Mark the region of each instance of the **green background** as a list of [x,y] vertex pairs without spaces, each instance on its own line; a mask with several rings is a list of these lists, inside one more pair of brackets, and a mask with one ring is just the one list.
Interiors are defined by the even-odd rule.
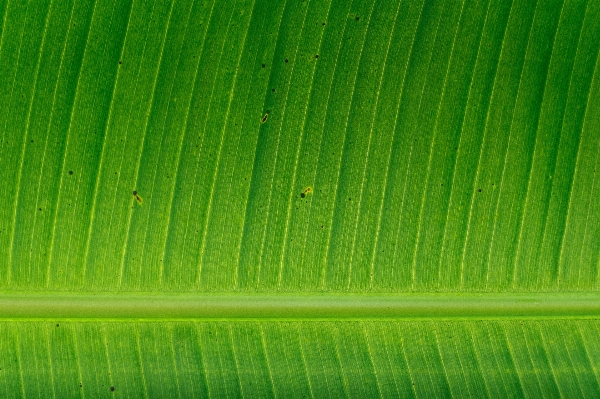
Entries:
[[[519,293],[585,295],[599,292],[600,280],[600,157],[600,2],[577,0],[401,0],[227,0],[218,2],[182,0],[0,0],[0,287],[3,297],[81,295],[93,302],[95,293],[112,296],[144,293],[227,294],[241,305],[240,295],[301,294],[309,297],[328,294],[430,293],[441,301],[450,293],[499,293],[508,300]],[[94,310],[81,317],[0,314],[0,391],[4,397],[380,397],[556,397],[599,397],[600,325],[590,313],[585,321],[577,309],[556,319],[534,319],[532,314],[493,320],[466,310],[461,320],[391,318],[387,320],[218,320],[161,318],[153,320],[110,318],[98,321]],[[110,313],[110,300],[100,307]]]

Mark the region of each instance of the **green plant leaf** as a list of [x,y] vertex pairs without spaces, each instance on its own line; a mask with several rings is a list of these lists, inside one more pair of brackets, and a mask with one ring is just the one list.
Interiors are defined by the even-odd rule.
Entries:
[[600,395],[600,239],[600,171],[600,2],[585,0],[444,1],[440,0],[232,0],[28,1],[0,0],[0,391],[2,397],[509,397],[594,397]]

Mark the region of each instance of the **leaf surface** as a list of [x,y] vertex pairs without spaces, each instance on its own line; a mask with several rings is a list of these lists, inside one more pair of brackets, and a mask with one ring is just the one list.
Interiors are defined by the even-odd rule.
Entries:
[[3,397],[378,397],[502,397],[542,396],[593,397],[599,395],[598,292],[600,281],[600,186],[596,180],[600,166],[600,3],[586,0],[437,1],[433,0],[277,1],[110,0],[21,2],[0,0],[0,375]]

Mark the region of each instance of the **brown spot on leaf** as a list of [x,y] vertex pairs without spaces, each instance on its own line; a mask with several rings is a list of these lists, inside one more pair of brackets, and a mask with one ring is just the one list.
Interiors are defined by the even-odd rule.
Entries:
[[308,187],[300,194],[301,198],[305,198],[307,194],[311,193],[312,192],[312,188],[310,186]]

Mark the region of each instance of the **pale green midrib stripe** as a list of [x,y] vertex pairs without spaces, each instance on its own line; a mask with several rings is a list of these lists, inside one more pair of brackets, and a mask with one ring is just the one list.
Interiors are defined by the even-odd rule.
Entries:
[[123,319],[186,319],[346,319],[393,318],[458,318],[462,319],[551,317],[570,318],[600,317],[600,293],[489,293],[449,294],[445,293],[361,294],[306,294],[176,293],[120,293],[4,292],[0,295],[0,319],[38,318]]

